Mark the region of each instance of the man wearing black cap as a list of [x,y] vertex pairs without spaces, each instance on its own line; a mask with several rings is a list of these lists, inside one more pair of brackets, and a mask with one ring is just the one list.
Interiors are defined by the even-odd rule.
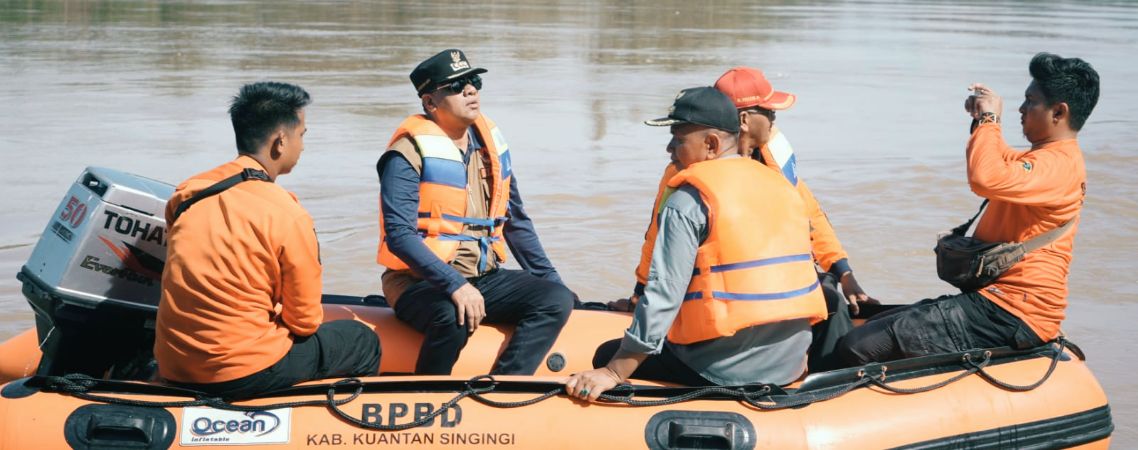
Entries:
[[808,220],[804,203],[783,177],[754,160],[738,157],[737,136],[741,125],[733,103],[725,94],[708,86],[681,90],[666,118],[645,122],[653,126],[670,126],[672,137],[667,149],[679,173],[670,182],[656,219],[658,231],[643,296],[634,309],[634,321],[623,338],[602,344],[594,359],[595,370],[575,374],[566,381],[568,394],[591,401],[629,377],[693,385],[737,385],[755,383],[787,384],[801,376],[806,366],[806,354],[811,341],[811,324],[825,318],[826,308],[811,258]]
[[[416,374],[449,375],[463,347],[480,323],[517,323],[513,337],[491,370],[491,374],[533,374],[555,341],[574,304],[575,295],[567,288],[546,256],[531,221],[524,208],[513,173],[508,145],[494,123],[480,113],[479,93],[485,69],[472,67],[462,51],[450,48],[420,63],[409,76],[421,100],[424,114],[411,116],[397,129],[376,166],[381,182],[381,241],[376,262],[389,268],[382,277],[384,294],[398,317],[425,335],[415,369]],[[499,269],[506,258],[506,241],[524,271]]]

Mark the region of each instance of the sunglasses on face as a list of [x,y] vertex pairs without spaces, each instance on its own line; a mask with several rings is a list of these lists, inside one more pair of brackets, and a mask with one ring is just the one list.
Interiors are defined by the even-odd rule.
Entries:
[[445,89],[449,89],[451,93],[458,94],[462,92],[467,84],[473,85],[476,90],[481,90],[482,86],[482,78],[478,75],[475,75],[458,79],[448,84],[444,84],[437,87],[436,91]]
[[761,108],[752,108],[748,109],[742,111],[751,114],[756,114],[765,116],[768,120],[773,122],[775,119],[775,110],[769,110]]

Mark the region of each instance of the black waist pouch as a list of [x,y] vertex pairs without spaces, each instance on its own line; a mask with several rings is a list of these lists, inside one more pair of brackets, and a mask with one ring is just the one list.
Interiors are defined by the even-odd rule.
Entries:
[[[1072,220],[1063,225],[1021,243],[988,243],[963,235],[980,214],[980,212],[966,223],[952,230],[952,232],[939,237],[935,248],[938,277],[965,292],[978,290],[993,283],[1005,272],[1021,260],[1026,254],[1052,242],[1064,233],[1075,220]],[[981,213],[987,204],[986,200],[981,206]]]
[[978,290],[993,283],[1006,271],[1021,259],[1024,254],[1022,243],[986,243],[974,238],[955,234],[948,234],[938,239],[935,249],[938,277],[965,292]]

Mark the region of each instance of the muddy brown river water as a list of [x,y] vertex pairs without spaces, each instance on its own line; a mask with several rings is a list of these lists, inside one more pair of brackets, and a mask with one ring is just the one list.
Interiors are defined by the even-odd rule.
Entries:
[[[796,147],[800,169],[835,226],[865,291],[887,303],[906,303],[951,291],[936,278],[931,249],[935,234],[969,218],[980,201],[966,186],[963,158],[969,120],[961,108],[970,82],[983,81],[1005,97],[1005,117],[1013,118],[1029,80],[1026,63],[1040,50],[1086,59],[1101,73],[1102,98],[1079,138],[1087,162],[1088,190],[1069,280],[1071,290],[1064,331],[1083,348],[1113,407],[1116,449],[1138,447],[1133,345],[1138,335],[1126,322],[1138,315],[1138,265],[1135,261],[1138,213],[1133,143],[1138,137],[1138,5],[1132,2],[1020,1],[951,2],[925,1],[579,1],[510,0],[486,2],[308,1],[27,1],[0,1],[0,319],[0,340],[34,326],[16,276],[65,191],[86,166],[107,166],[174,184],[234,157],[233,137],[226,112],[228,100],[243,83],[273,79],[300,84],[312,94],[305,153],[294,173],[278,180],[314,215],[321,243],[327,292],[356,295],[379,293],[381,268],[375,264],[378,181],[373,167],[393,129],[419,106],[406,76],[417,62],[444,48],[461,47],[474,65],[487,68],[481,105],[508,137],[521,190],[548,253],[569,285],[587,301],[605,301],[628,294],[656,183],[666,162],[667,130],[642,125],[642,121],[662,116],[680,88],[712,84],[726,69],[742,65],[762,68],[777,89],[798,94],[797,106],[778,114],[777,123]],[[1005,137],[1017,148],[1027,147],[1014,120],[1006,120]]]

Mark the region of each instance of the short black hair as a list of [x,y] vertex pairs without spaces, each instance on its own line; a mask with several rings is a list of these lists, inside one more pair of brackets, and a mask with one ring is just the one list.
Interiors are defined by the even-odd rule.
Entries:
[[1060,103],[1067,103],[1070,116],[1070,127],[1075,131],[1080,131],[1096,105],[1099,95],[1099,75],[1090,64],[1079,58],[1063,58],[1054,54],[1043,52],[1034,56],[1029,65],[1030,73],[1042,92],[1048,106]]
[[291,84],[276,82],[258,82],[243,86],[232,100],[229,111],[236,138],[236,143],[239,154],[254,154],[280,126],[295,127],[301,122],[297,113],[310,103],[310,96],[303,88]]

